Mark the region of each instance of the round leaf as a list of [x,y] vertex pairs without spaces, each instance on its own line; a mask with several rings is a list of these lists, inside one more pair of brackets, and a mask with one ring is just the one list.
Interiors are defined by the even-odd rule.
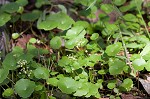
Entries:
[[74,20],[70,18],[67,14],[63,13],[57,13],[53,14],[47,15],[45,19],[43,21],[42,19],[44,18],[41,18],[43,17],[39,18],[37,25],[38,28],[40,29],[49,30],[53,29],[57,27],[59,29],[65,30],[71,27],[72,24],[74,24]]
[[57,36],[53,38],[52,38],[50,42],[50,46],[54,49],[59,49],[61,47],[62,43],[61,38]]
[[49,75],[49,70],[46,68],[42,67],[38,67],[35,71],[34,69],[34,74],[36,78],[41,79],[48,79]]
[[110,4],[102,4],[101,7],[102,10],[108,14],[109,13],[113,11],[114,7]]
[[140,71],[144,69],[144,64],[145,66],[146,62],[143,58],[138,58],[140,59],[135,59],[132,63],[132,64],[134,68],[135,69]]
[[30,43],[34,44],[38,41],[34,38],[31,38],[29,41]]
[[12,88],[7,88],[9,89],[4,90],[3,95],[2,93],[3,97],[11,97],[9,96],[13,95],[14,92]]
[[51,78],[47,79],[47,84],[54,85],[52,86],[57,86],[58,79],[56,78]]
[[3,5],[1,9],[4,11],[9,12],[7,13],[12,13],[16,12],[19,8],[19,4],[14,2],[13,2]]
[[98,39],[99,35],[98,33],[93,33],[91,37],[89,38],[92,40],[94,40]]
[[106,51],[107,55],[111,56],[115,56],[121,49],[122,48],[122,44],[119,42],[116,43],[108,46],[107,47],[105,53]]
[[99,84],[97,82],[96,84],[88,83],[89,91],[85,97],[90,97],[91,95],[94,96],[98,93],[100,92],[98,92],[99,86]]
[[81,96],[86,95],[89,91],[89,87],[88,83],[82,83],[82,86],[78,88],[76,92],[75,91],[74,96]]
[[120,74],[123,72],[123,68],[126,66],[125,62],[122,61],[118,59],[113,59],[115,60],[111,59],[109,61],[109,72],[111,75],[115,75]]
[[107,87],[110,89],[112,89],[116,87],[116,83],[108,83]]
[[124,79],[122,85],[121,83],[120,89],[123,91],[130,91],[131,89],[132,87],[133,89],[133,81],[131,79],[127,78],[128,79]]
[[76,91],[78,87],[77,88],[77,84],[75,80],[71,78],[67,77],[63,78],[61,78],[58,82],[58,87],[63,93],[70,94]]
[[21,79],[17,81],[15,85],[15,90],[18,94],[19,96],[25,98],[30,97],[33,92],[36,85],[34,84],[36,83],[27,79]]
[[74,38],[80,34],[84,29],[85,28],[81,26],[77,26],[75,27],[74,27],[67,31],[66,36],[69,40],[70,39]]
[[20,35],[17,33],[13,33],[12,36],[13,39],[17,39]]

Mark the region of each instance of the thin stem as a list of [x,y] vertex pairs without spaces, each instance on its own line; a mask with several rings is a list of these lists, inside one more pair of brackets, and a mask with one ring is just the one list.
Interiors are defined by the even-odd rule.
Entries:
[[[137,9],[139,13],[144,24],[145,29],[148,36],[150,39],[150,35],[148,30],[146,26],[146,24],[144,20],[140,11],[138,7],[137,8]],[[136,4],[137,7],[137,3],[136,0],[134,0]]]
[[133,68],[131,63],[130,60],[127,48],[126,47],[125,43],[123,39],[122,32],[120,29],[120,26],[119,29],[120,33],[119,31],[120,34],[123,46],[126,58],[126,60],[129,66],[130,66],[131,72],[133,75],[135,72],[134,68]]

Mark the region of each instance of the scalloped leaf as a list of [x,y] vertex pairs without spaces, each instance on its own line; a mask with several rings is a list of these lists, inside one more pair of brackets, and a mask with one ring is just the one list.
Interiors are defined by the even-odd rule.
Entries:
[[46,68],[42,67],[38,67],[37,69],[33,71],[36,78],[41,79],[48,79],[49,77],[49,70]]
[[53,30],[51,29],[57,28],[63,30],[65,30],[71,27],[72,24],[74,24],[74,20],[67,15],[68,14],[62,13],[57,13],[53,14],[47,15],[45,19],[43,21],[41,16],[41,19],[40,17],[37,23],[37,27],[40,29],[49,30]]
[[14,2],[13,2],[3,5],[1,9],[6,12],[11,13],[17,12],[19,8],[19,4]]
[[62,43],[61,38],[57,36],[56,36],[50,40],[50,46],[54,49],[59,49],[61,47]]
[[141,58],[136,59],[133,61],[132,62],[133,68],[140,71],[143,70],[145,65],[146,65],[146,61],[141,57]]
[[68,77],[64,77],[66,78],[62,78],[58,81],[57,85],[58,83],[58,87],[63,93],[70,94],[71,94],[77,90],[78,86],[77,82],[73,79]]
[[121,50],[122,46],[123,45],[119,42],[116,43],[108,46],[107,45],[105,52],[106,52],[108,56],[114,56]]
[[127,78],[125,80],[124,78],[122,85],[121,83],[120,89],[123,91],[130,91],[133,87],[133,81],[131,79]]
[[30,97],[33,92],[35,87],[36,87],[35,82],[31,81],[28,79],[21,79],[17,81],[14,87],[15,87],[15,91],[17,92],[20,97],[26,98]]
[[109,62],[109,72],[111,75],[115,75],[120,74],[123,72],[123,68],[126,66],[125,62],[122,61],[118,59],[110,59]]
[[3,94],[2,92],[3,97],[11,97],[9,96],[13,95],[14,91],[12,88],[6,88],[8,89],[4,90]]

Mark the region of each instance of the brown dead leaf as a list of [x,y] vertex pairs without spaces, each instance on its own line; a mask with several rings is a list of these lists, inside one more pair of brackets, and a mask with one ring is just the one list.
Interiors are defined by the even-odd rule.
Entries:
[[150,83],[149,79],[150,78],[146,79],[139,78],[139,80],[147,93],[150,95]]
[[34,36],[31,34],[26,34],[28,35],[23,34],[22,37],[23,38],[18,38],[17,41],[16,46],[19,46],[23,48],[24,49],[26,49],[26,45],[30,39],[31,38]]

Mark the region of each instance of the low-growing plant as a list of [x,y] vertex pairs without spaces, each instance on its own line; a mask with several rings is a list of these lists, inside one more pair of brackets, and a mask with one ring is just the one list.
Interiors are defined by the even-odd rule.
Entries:
[[[130,91],[135,84],[134,79],[140,75],[137,74],[141,71],[149,72],[150,68],[149,53],[150,55],[149,33],[146,22],[142,16],[145,12],[142,8],[142,0],[112,0],[112,2],[107,2],[100,0],[74,0],[74,2],[69,2],[74,7],[67,8],[65,1],[63,6],[61,1],[56,2],[53,0],[36,0],[32,11],[27,11],[29,3],[28,0],[16,0],[16,1],[5,4],[0,8],[0,26],[6,25],[10,33],[13,44],[16,44],[9,53],[6,54],[5,58],[0,64],[0,85],[3,91],[2,96],[6,98],[11,97],[15,99],[20,98],[47,99],[66,98],[70,99],[74,98],[86,98],[97,97],[95,98],[106,97],[120,99],[121,93]],[[76,17],[81,17],[81,19],[73,19],[72,13]],[[97,18],[96,22],[93,22],[94,18]],[[95,14],[96,11],[99,15]]]

